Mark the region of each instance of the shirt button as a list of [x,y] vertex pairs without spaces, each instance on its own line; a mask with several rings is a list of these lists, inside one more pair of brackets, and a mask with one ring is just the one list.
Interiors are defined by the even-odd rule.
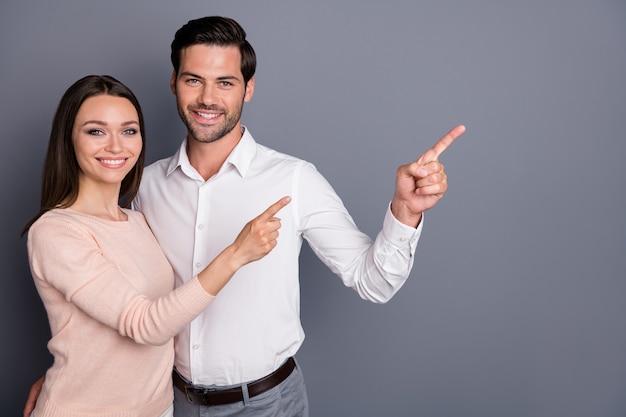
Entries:
[[402,242],[405,242],[407,239],[403,237],[402,236],[399,240]]
[[202,224],[198,225],[198,229],[200,229],[200,230],[204,228],[204,226],[205,225]]
[[194,344],[193,347],[194,350],[200,349],[198,348],[200,347],[199,344]]
[[195,266],[196,268],[200,268],[201,266],[201,264],[200,263],[196,263]]

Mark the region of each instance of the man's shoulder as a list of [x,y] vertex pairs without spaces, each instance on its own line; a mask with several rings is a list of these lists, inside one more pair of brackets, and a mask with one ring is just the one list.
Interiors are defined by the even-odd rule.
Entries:
[[144,167],[143,174],[143,179],[148,179],[154,176],[165,175],[169,167],[176,156],[175,154],[168,157],[155,161]]
[[321,179],[325,180],[322,175],[317,169],[314,163],[297,156],[288,154],[258,143],[256,143],[256,152],[254,168],[257,172],[271,172],[275,174],[285,175],[285,178],[295,175],[307,181],[313,181],[317,182]]
[[303,164],[309,164],[311,163],[299,157],[285,153],[261,144],[257,143],[256,145],[257,149],[257,158],[262,160],[276,162],[274,163],[296,164],[298,165]]
[[133,203],[133,208],[137,209],[138,208],[142,209],[140,202],[142,200],[148,200],[150,195],[152,195],[167,186],[169,182],[165,180],[168,176],[176,155],[172,155],[172,156],[158,160],[144,167],[138,192]]

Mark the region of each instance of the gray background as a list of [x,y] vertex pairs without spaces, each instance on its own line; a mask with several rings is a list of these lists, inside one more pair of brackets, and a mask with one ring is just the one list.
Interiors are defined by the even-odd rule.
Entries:
[[114,75],[134,89],[144,108],[148,130],[148,161],[172,154],[185,134],[167,85],[170,75],[169,46],[175,30],[190,19],[215,13],[234,17],[245,27],[259,57],[255,97],[244,109],[244,122],[260,142],[314,162],[341,195],[360,228],[374,237],[393,190],[396,167],[417,157],[456,123],[465,123],[469,131],[443,155],[451,186],[444,200],[428,214],[411,279],[390,303],[380,306],[365,302],[345,287],[305,248],[302,254],[302,315],[307,337],[299,356],[307,380],[313,416],[570,416],[626,416],[626,228],[624,119],[626,115],[626,4],[623,0],[461,1],[191,1],[7,1],[0,5],[0,117],[2,205],[0,255],[3,268],[0,415],[19,416],[29,386],[51,362],[45,346],[49,333],[45,314],[30,278],[21,228],[38,208],[41,168],[53,113],[64,90],[78,78],[91,73]]

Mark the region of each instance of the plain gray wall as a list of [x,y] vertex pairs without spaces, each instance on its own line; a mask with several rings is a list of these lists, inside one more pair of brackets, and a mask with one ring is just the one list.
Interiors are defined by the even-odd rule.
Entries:
[[0,116],[2,203],[1,263],[3,267],[0,416],[19,416],[28,390],[49,364],[47,320],[29,273],[21,227],[38,209],[41,169],[54,110],[65,88],[85,74],[111,74],[130,86],[141,100],[146,115],[149,162],[167,156],[177,148],[184,134],[169,87],[169,46],[175,30],[192,18],[215,14],[232,16],[244,26],[259,56],[255,97],[244,109],[244,121],[259,142],[313,162],[333,184],[362,230],[374,237],[392,194],[396,167],[418,157],[454,124],[466,123],[468,130],[443,156],[451,188],[443,201],[427,215],[411,278],[391,302],[383,306],[366,303],[345,287],[305,248],[302,254],[302,315],[307,337],[299,356],[306,377],[313,416],[527,417],[532,416],[626,416],[626,225],[624,120],[626,115],[626,4],[623,0],[439,1],[193,1],[112,0],[97,2],[59,0],[7,1],[0,5]]

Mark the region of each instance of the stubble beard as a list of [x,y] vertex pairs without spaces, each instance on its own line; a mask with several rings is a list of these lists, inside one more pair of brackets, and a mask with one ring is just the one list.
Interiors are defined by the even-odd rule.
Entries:
[[[242,112],[243,101],[240,106],[236,108],[234,113],[223,112],[224,120],[220,125],[215,125],[208,128],[200,126],[180,105],[177,104],[179,116],[187,128],[189,137],[201,143],[209,143],[214,142],[222,138],[232,131],[237,125],[240,120]],[[218,108],[215,106],[207,106],[201,109],[204,110],[224,110]]]

